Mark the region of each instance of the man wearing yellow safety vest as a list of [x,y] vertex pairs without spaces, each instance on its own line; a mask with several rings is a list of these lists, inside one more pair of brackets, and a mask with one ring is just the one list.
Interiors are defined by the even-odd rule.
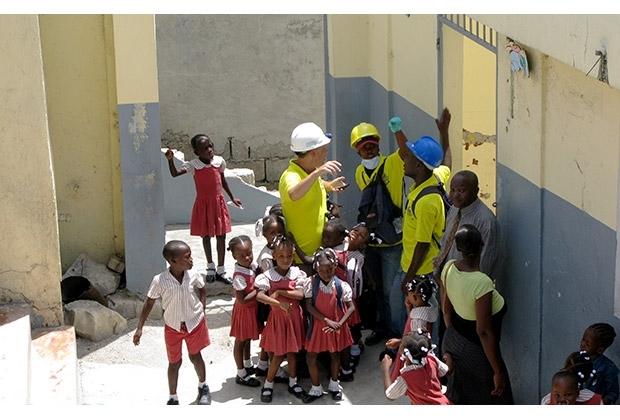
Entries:
[[[393,204],[399,211],[392,223],[395,231],[398,236],[396,240],[389,242],[383,241],[379,238],[372,241],[366,252],[365,268],[370,277],[369,282],[374,285],[377,309],[376,318],[376,325],[369,325],[373,330],[372,334],[366,338],[365,343],[369,345],[373,345],[388,337],[399,337],[402,333],[401,320],[392,320],[390,304],[390,293],[394,281],[400,269],[400,262],[402,254],[402,214],[404,190],[404,159],[410,153],[406,143],[407,139],[401,129],[402,122],[399,117],[391,118],[389,125],[390,129],[395,135],[399,149],[387,156],[380,154],[379,144],[381,137],[375,125],[363,122],[354,127],[351,132],[351,147],[356,150],[362,161],[356,170],[355,177],[356,183],[362,192],[376,181],[377,175],[381,172],[381,179]],[[450,112],[445,108],[440,119],[436,121],[442,143],[447,149]],[[363,219],[366,215],[359,214]]]

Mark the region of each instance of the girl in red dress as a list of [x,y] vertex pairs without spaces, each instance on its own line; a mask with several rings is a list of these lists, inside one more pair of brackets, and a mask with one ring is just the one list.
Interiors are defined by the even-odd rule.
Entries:
[[303,317],[300,302],[303,298],[304,294],[303,290],[307,280],[306,274],[297,267],[292,266],[294,249],[293,243],[284,236],[280,235],[273,240],[273,256],[276,266],[256,278],[255,286],[258,290],[257,301],[270,305],[271,309],[263,332],[261,337],[260,346],[269,353],[271,361],[269,368],[261,393],[261,402],[271,402],[273,394],[273,385],[278,368],[286,356],[288,362],[289,384],[288,391],[302,400],[307,394],[297,382],[296,356],[303,346],[305,333]]
[[254,387],[260,386],[260,382],[255,378],[251,376],[254,372],[254,368],[250,358],[250,340],[257,340],[261,329],[257,321],[257,302],[256,298],[257,292],[254,287],[255,275],[255,268],[253,261],[252,243],[250,238],[244,234],[231,239],[228,248],[236,261],[235,270],[232,281],[236,299],[233,308],[231,323],[230,336],[235,338],[233,353],[237,369],[236,384]]
[[445,375],[448,371],[448,367],[433,354],[430,336],[427,332],[420,329],[403,336],[399,350],[400,356],[404,361],[404,365],[395,381],[391,379],[390,374],[392,359],[387,355],[383,356],[382,365],[385,392],[387,399],[394,400],[406,394],[410,399],[411,403],[416,405],[435,404],[448,405],[451,401],[443,394],[439,377]]
[[311,389],[303,402],[308,403],[323,396],[323,389],[320,384],[317,361],[318,353],[326,351],[330,353],[330,380],[328,389],[334,400],[342,400],[342,389],[339,384],[338,379],[341,351],[350,347],[353,341],[347,321],[355,309],[352,302],[352,291],[348,283],[339,279],[335,274],[338,260],[335,252],[329,247],[316,252],[314,256],[313,267],[317,272],[306,285],[305,290],[306,306],[307,310],[312,317],[312,330],[306,345],[308,364],[312,385]]
[[[193,174],[196,190],[196,197],[192,212],[190,227],[190,235],[202,237],[206,257],[208,262],[207,271],[207,281],[212,282],[216,280],[228,284],[232,284],[231,280],[227,277],[224,266],[225,250],[225,235],[231,231],[230,218],[222,189],[226,191],[234,205],[241,208],[241,201],[233,196],[224,177],[225,161],[221,156],[214,156],[214,144],[207,135],[197,134],[191,140],[192,147],[198,158],[184,163],[178,171],[174,165],[172,149],[168,149],[165,154],[169,162],[170,174],[175,177],[188,173]],[[212,236],[216,237],[218,260],[217,270],[213,262],[210,241]]]

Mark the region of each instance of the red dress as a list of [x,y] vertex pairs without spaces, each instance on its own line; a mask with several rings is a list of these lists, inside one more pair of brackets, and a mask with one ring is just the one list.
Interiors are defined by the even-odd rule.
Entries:
[[[260,347],[268,352],[272,352],[277,356],[298,352],[303,348],[305,332],[303,315],[299,300],[278,296],[277,301],[291,303],[291,310],[287,313],[277,306],[272,306],[264,329],[261,336]],[[305,273],[297,267],[291,267],[285,277],[280,275],[273,269],[257,277],[256,284],[257,288],[266,292],[270,295],[277,290],[286,290],[293,291],[301,288],[299,284],[304,282],[306,278]]]
[[197,158],[184,164],[182,168],[193,174],[196,191],[196,198],[193,206],[190,227],[190,234],[193,236],[221,236],[231,232],[231,227],[230,218],[222,188],[221,175],[224,171],[225,165],[225,161],[219,156],[214,156],[210,165],[205,164]]
[[[323,328],[327,326],[326,322],[314,317],[311,337],[306,346],[307,351],[315,353],[326,351],[331,353],[338,352],[352,345],[353,341],[348,324],[343,325],[338,331],[332,332],[324,332]],[[330,291],[328,293],[321,288],[326,285],[322,284],[318,287],[318,290],[314,305],[317,310],[326,317],[331,320],[338,321],[344,316],[345,310],[339,307],[336,289],[333,278],[328,285]],[[312,281],[318,281],[314,278],[310,280],[307,287],[312,289]],[[305,298],[311,298],[311,293],[307,293]],[[342,282],[343,289],[349,284]],[[343,290],[343,297],[347,291]]]
[[429,405],[438,404],[447,405],[451,403],[446,396],[441,393],[441,384],[439,380],[439,372],[437,360],[432,356],[427,356],[425,365],[416,369],[407,370],[401,373],[401,376],[407,384],[407,394],[413,404],[422,405]]
[[[258,340],[261,329],[257,321],[257,311],[258,303],[255,298],[246,303],[242,303],[240,300],[236,300],[233,307],[231,323],[230,336],[242,340]],[[246,286],[243,291],[246,295],[254,290],[255,276],[251,269],[235,265],[235,271],[233,275],[233,286],[235,286],[235,277],[241,277],[245,280]]]

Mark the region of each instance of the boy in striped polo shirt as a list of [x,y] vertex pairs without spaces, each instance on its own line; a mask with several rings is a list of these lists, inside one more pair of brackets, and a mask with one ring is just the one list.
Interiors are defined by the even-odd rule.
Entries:
[[190,358],[199,378],[198,393],[196,400],[197,405],[211,405],[211,397],[209,388],[205,381],[205,364],[200,351],[209,345],[210,341],[204,312],[206,297],[205,282],[200,274],[188,271],[193,267],[190,247],[183,241],[174,240],[169,242],[164,246],[163,255],[170,267],[154,277],[147,293],[147,299],[144,305],[133,340],[135,345],[139,345],[143,326],[156,300],[161,297],[165,324],[164,334],[169,363],[168,370],[168,379],[170,396],[167,405],[178,405],[177,388],[178,374],[181,363],[182,340],[185,340]]

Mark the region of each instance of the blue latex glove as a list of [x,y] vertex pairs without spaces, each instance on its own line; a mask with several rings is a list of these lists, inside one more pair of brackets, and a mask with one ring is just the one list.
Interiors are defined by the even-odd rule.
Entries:
[[402,122],[401,118],[399,117],[392,117],[389,121],[389,127],[392,132],[395,133],[401,130]]

